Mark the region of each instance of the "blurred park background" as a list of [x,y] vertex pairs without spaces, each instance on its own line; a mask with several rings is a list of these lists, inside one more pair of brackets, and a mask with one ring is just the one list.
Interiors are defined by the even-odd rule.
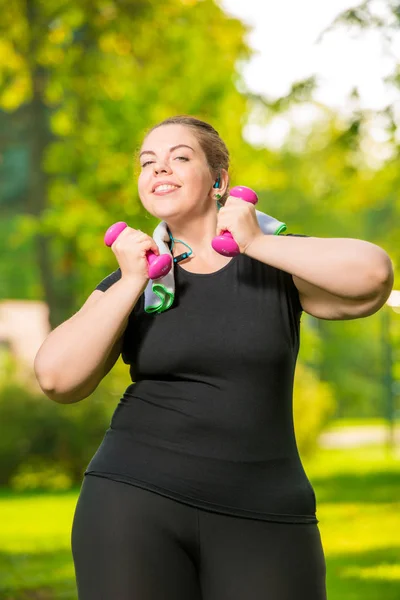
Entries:
[[[297,55],[296,41],[286,32],[314,21],[314,3],[286,0],[279,47],[265,58],[265,71],[250,42],[251,27],[232,12],[253,4],[253,22],[267,19],[262,3],[240,0],[221,2],[207,0],[0,0],[0,599],[77,600],[70,544],[70,529],[84,469],[100,443],[120,397],[130,381],[128,369],[121,359],[89,398],[77,404],[59,405],[43,396],[33,375],[33,359],[46,334],[77,311],[100,280],[118,267],[113,253],[103,245],[104,232],[110,224],[121,219],[151,234],[157,222],[143,210],[138,197],[133,156],[148,127],[175,114],[190,114],[212,122],[228,145],[232,159],[231,180],[257,189],[260,199],[258,208],[287,223],[289,232],[322,237],[356,237],[381,245],[392,257],[398,288],[400,259],[400,5],[393,1],[337,2],[335,14],[312,43],[321,53],[326,39],[351,40],[355,52],[373,40],[384,101],[372,107],[358,83],[358,73],[346,70],[346,58],[333,43],[330,61],[340,63],[324,92],[318,73],[290,82],[285,93],[274,95],[250,85],[244,74],[253,64],[253,80],[284,80],[285,68]],[[303,315],[302,342],[296,377],[294,407],[297,442],[307,474],[314,487],[327,564],[329,600],[394,600],[400,598],[400,298],[394,292],[389,303],[373,316],[361,320],[329,322]],[[341,88],[341,73],[355,82],[339,107],[329,102],[329,91]],[[368,51],[362,69],[368,79]],[[270,13],[276,3],[264,1]],[[301,4],[300,18],[294,11]]]

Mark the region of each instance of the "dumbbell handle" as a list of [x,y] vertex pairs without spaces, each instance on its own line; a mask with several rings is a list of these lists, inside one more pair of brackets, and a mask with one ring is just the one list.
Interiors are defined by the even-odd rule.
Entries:
[[[229,231],[225,231],[212,239],[212,248],[224,256],[232,257],[239,254],[240,250],[238,245]],[[254,206],[258,201],[258,196],[252,189],[245,186],[237,186],[230,189],[229,195],[239,198],[247,202],[251,202]]]
[[[166,254],[156,255],[153,251],[149,250],[146,253],[149,269],[149,278],[154,280],[164,276],[169,272],[172,266],[172,258],[170,254]],[[105,234],[104,239],[105,244],[109,247],[112,245],[122,231],[127,227],[127,223],[121,221],[115,223],[108,228]]]

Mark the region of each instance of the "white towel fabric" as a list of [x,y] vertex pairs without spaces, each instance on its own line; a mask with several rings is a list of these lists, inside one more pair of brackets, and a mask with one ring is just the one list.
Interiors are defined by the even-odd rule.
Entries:
[[[148,284],[144,292],[145,307],[145,312],[150,313],[160,313],[170,308],[173,304],[175,293],[174,264],[170,271],[164,276],[156,280],[149,280]],[[256,216],[261,230],[267,235],[276,235],[286,230],[287,225],[262,212],[256,210]],[[173,256],[168,245],[170,239],[166,221],[161,221],[154,231],[152,236],[158,247],[160,254],[167,253]]]

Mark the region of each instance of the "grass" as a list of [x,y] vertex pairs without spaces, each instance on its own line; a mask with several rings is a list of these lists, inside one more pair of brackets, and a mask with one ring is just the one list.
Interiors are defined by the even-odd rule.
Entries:
[[[374,426],[387,427],[387,421],[382,417],[377,417],[359,418],[353,417],[355,418],[342,418],[333,420],[326,428],[325,431],[341,429],[345,427],[365,427]],[[400,425],[398,417],[395,421],[396,426]]]
[[72,600],[77,599],[70,542],[70,533],[74,510],[79,490],[56,493],[11,493],[4,489],[0,495],[0,513],[2,518],[0,544],[0,598],[7,600],[53,600],[57,599]]
[[[399,495],[400,483],[399,456],[389,456],[385,450],[378,447],[337,450],[321,449],[311,460],[303,460],[304,467],[316,492],[319,524],[327,563],[328,600],[398,600],[400,593],[400,512]],[[0,537],[0,599],[5,600],[77,600],[70,542],[71,525],[79,489],[56,493],[12,493],[4,488],[0,493],[1,530]]]
[[394,600],[400,598],[400,468],[400,454],[389,455],[386,449],[374,446],[355,449],[321,451],[310,461],[302,461],[316,493],[317,501],[317,513],[327,564],[327,578],[328,600]]

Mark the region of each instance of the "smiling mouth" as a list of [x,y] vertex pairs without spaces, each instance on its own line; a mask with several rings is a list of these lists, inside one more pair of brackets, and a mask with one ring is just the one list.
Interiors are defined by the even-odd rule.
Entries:
[[177,186],[161,186],[157,188],[156,188],[153,193],[157,195],[163,195],[171,193],[179,189],[179,187]]

